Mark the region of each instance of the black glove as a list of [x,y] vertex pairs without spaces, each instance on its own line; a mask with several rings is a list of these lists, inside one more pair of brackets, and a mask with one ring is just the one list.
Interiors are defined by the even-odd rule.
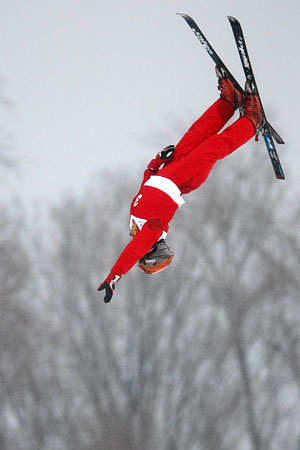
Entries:
[[105,294],[104,301],[105,303],[109,303],[111,300],[114,292],[115,286],[116,283],[120,280],[121,276],[117,275],[115,275],[111,273],[106,279],[99,287],[97,290],[100,291],[105,290]]
[[173,145],[168,145],[164,150],[159,153],[161,160],[168,160],[173,159],[173,153],[175,150],[175,146]]
[[109,283],[105,282],[104,282],[99,286],[98,291],[106,290],[104,300],[105,303],[109,303],[111,301],[113,294],[114,287],[111,287]]
[[157,154],[155,159],[152,159],[148,165],[148,169],[155,173],[160,169],[162,165],[173,160],[173,152],[175,149],[174,145],[171,145],[167,147],[162,151]]

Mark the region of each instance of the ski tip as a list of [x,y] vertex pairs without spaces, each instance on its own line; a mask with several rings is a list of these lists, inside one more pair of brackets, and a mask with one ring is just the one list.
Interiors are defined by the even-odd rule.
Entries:
[[228,20],[232,23],[237,23],[235,24],[239,23],[237,19],[235,17],[231,16],[227,16]]
[[176,15],[178,15],[184,18],[186,18],[190,19],[192,18],[188,15],[184,13],[181,13],[177,12]]
[[192,17],[184,13],[175,13],[180,16],[187,22],[190,27],[195,27],[197,26],[195,22]]

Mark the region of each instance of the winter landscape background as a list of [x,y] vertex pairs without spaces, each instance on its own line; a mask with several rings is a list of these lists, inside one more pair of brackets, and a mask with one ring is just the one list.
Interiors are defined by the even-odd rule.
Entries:
[[[295,0],[249,2],[230,0],[222,5],[216,0],[210,2],[167,0],[157,5],[150,1],[27,1],[11,0],[2,4],[0,20],[1,89],[0,168],[1,173],[0,220],[0,449],[10,450],[300,450],[300,242],[300,230],[298,122],[298,72],[300,4]],[[251,142],[217,165],[203,187],[186,197],[186,204],[178,211],[171,225],[167,240],[175,254],[173,264],[161,274],[149,278],[134,268],[118,283],[112,303],[105,305],[96,290],[128,240],[128,208],[148,161],[167,144],[176,143],[188,127],[217,96],[213,63],[177,12],[190,13],[242,84],[243,77],[227,15],[234,15],[242,22],[250,56],[269,120],[287,143],[277,147],[287,180],[276,180],[263,142]]]

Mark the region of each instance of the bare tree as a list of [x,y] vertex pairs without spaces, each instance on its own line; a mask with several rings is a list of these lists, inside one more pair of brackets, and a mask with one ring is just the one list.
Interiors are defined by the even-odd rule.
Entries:
[[[201,196],[194,195],[192,208],[175,218],[176,230],[170,232],[170,240],[177,248],[173,267],[154,281],[133,271],[123,279],[110,306],[99,304],[93,290],[99,281],[94,267],[107,267],[107,259],[113,259],[121,242],[105,239],[110,226],[106,217],[101,216],[101,223],[97,221],[98,211],[108,209],[114,202],[124,219],[126,215],[122,200],[116,193],[103,204],[91,203],[86,209],[86,202],[64,204],[56,213],[56,221],[62,236],[54,258],[62,280],[61,284],[54,283],[59,292],[64,323],[68,324],[69,335],[64,338],[77,372],[78,382],[88,396],[95,423],[89,422],[92,440],[108,448],[191,448],[201,441],[204,447],[237,448],[243,440],[256,450],[270,447],[275,425],[279,428],[281,412],[278,404],[271,400],[277,379],[271,376],[272,384],[266,386],[259,376],[260,365],[265,364],[261,356],[253,357],[255,347],[262,348],[262,354],[270,354],[262,333],[266,319],[260,320],[262,312],[266,313],[281,289],[278,273],[272,265],[265,265],[262,259],[261,244],[270,240],[269,229],[276,230],[276,195],[262,181],[260,190],[247,172],[233,169],[234,175],[231,180],[220,171],[215,174],[216,182],[210,181]],[[175,241],[179,233],[185,235],[184,246]],[[90,324],[86,329],[81,326],[84,321]],[[95,252],[95,243],[99,243],[99,252]],[[264,414],[264,429],[260,428]]]
[[[167,240],[175,252],[174,263],[158,276],[147,277],[134,268],[118,283],[112,303],[105,306],[96,289],[128,240],[127,207],[135,191],[127,179],[121,188],[111,174],[79,198],[67,198],[52,211],[46,232],[38,232],[39,243],[32,259],[39,282],[38,303],[36,298],[29,322],[36,339],[29,338],[22,348],[26,355],[26,379],[15,378],[19,393],[14,403],[5,402],[7,419],[3,428],[3,448],[33,449],[124,450],[176,450],[239,449],[264,450],[295,449],[300,437],[297,421],[299,415],[299,351],[297,271],[293,264],[294,253],[290,250],[292,234],[282,240],[281,235],[290,223],[288,213],[285,222],[278,220],[278,204],[286,202],[285,195],[269,177],[268,173],[259,179],[249,170],[249,161],[246,156],[238,165],[223,162],[203,188],[189,196],[187,203],[176,215]],[[12,416],[16,423],[14,439],[7,440],[12,427]],[[16,363],[10,355],[12,373],[19,374]],[[8,377],[7,364],[2,372]],[[290,256],[280,259],[282,253]]]
[[[0,215],[0,262],[0,344],[1,350],[0,373],[0,392],[1,402],[0,425],[0,444],[2,449],[11,448],[5,443],[10,442],[7,431],[12,424],[12,428],[18,423],[16,406],[19,394],[26,384],[25,380],[30,366],[27,358],[31,359],[28,330],[32,322],[31,309],[27,302],[29,298],[28,294],[31,275],[30,262],[23,235],[24,227],[23,221],[20,217],[19,211],[11,214],[6,207],[2,205]],[[31,379],[32,374],[29,369]]]

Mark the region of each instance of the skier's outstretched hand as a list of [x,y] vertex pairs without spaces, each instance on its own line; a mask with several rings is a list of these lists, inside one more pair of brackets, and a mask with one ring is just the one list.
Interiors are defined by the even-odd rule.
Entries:
[[100,291],[105,290],[105,294],[104,301],[105,303],[109,303],[111,301],[113,294],[113,288],[111,288],[109,283],[105,282],[104,282],[99,286],[98,291]]
[[99,286],[98,291],[106,290],[105,291],[104,302],[108,304],[111,300],[114,292],[115,286],[116,283],[120,280],[121,276],[110,274],[103,283]]

